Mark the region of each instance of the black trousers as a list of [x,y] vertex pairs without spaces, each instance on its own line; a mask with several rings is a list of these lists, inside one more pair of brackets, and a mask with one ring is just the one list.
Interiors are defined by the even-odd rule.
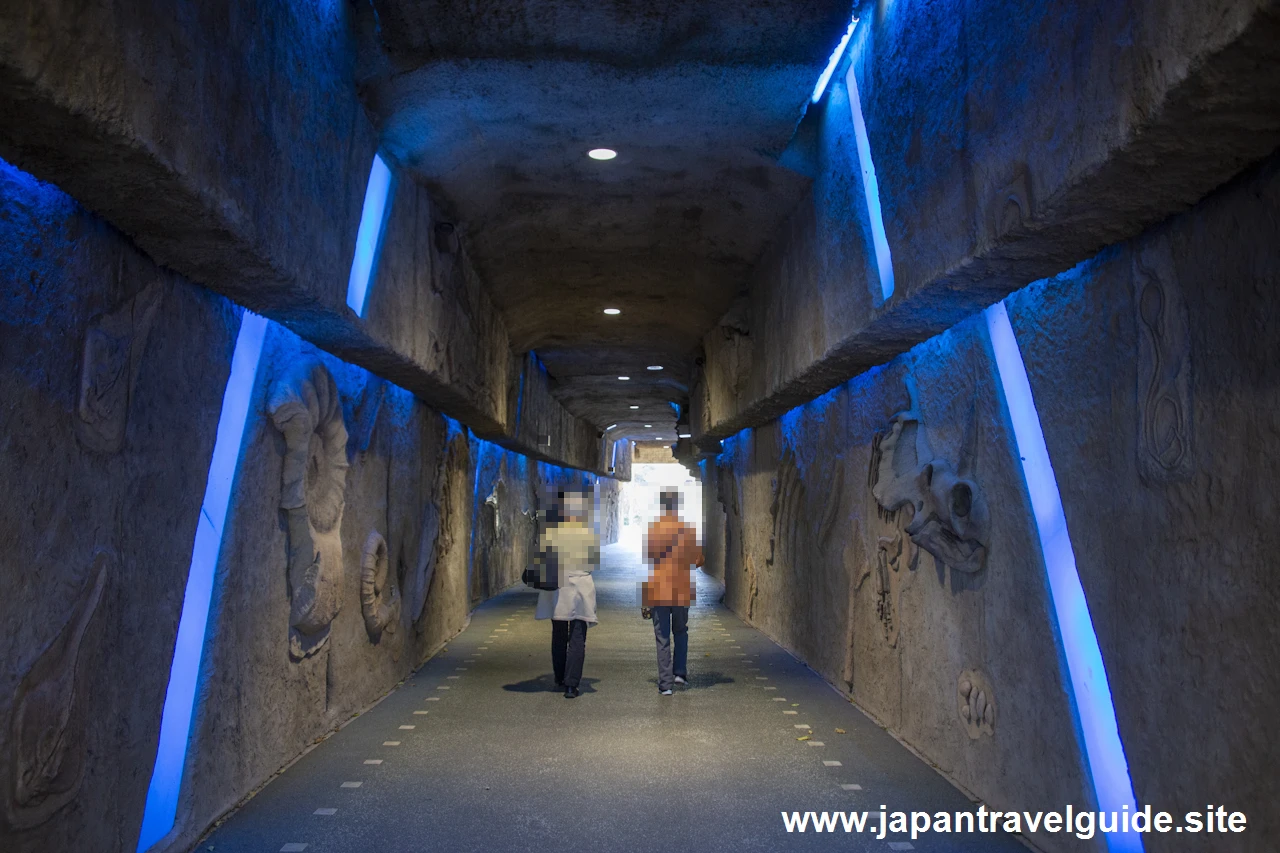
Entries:
[[580,684],[585,656],[585,645],[588,623],[583,620],[552,620],[552,659],[556,683],[575,688]]

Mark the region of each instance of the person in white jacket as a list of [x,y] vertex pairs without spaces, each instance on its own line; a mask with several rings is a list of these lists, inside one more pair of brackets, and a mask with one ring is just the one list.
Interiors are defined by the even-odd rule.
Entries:
[[557,687],[563,687],[565,698],[578,698],[585,655],[585,644],[588,625],[597,624],[595,587],[591,574],[600,564],[599,538],[590,520],[590,495],[576,491],[564,491],[559,494],[557,517],[550,520],[539,539],[538,558],[540,562],[554,566],[559,582],[558,590],[540,590],[535,619],[552,619],[552,662]]

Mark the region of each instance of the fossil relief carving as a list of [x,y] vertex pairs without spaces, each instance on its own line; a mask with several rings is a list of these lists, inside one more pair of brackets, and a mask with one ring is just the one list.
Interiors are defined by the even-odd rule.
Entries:
[[424,529],[422,535],[418,562],[414,572],[412,586],[406,585],[405,602],[409,609],[409,616],[419,632],[425,629],[423,618],[432,583],[439,568],[445,564],[455,545],[453,525],[461,509],[460,504],[469,497],[467,491],[470,484],[466,477],[466,471],[469,464],[469,450],[465,436],[457,433],[448,440],[447,448],[441,453],[435,475],[433,497],[424,512]]
[[83,777],[86,755],[82,716],[76,693],[78,662],[82,641],[99,604],[113,557],[107,550],[95,553],[92,569],[64,627],[31,666],[19,684],[14,700],[10,731],[9,788],[6,806],[8,824],[20,830],[43,824],[75,797]]
[[910,517],[902,529],[911,541],[954,570],[967,573],[978,572],[985,563],[989,533],[989,514],[984,495],[976,482],[966,475],[972,464],[973,425],[976,418],[971,416],[966,445],[970,446],[962,455],[958,466],[933,452],[919,414],[914,383],[909,381],[910,408],[893,416],[889,433],[880,437],[873,454],[872,493],[880,508],[892,513],[910,506]]
[[[906,504],[894,510],[888,510],[876,503],[873,520],[869,522],[870,532],[876,543],[874,560],[871,569],[859,579],[858,587],[870,577],[874,583],[872,591],[875,611],[884,639],[890,647],[896,647],[899,629],[898,608],[899,593],[907,573],[915,570],[918,565],[918,546],[903,529],[913,518],[914,504]],[[880,464],[884,451],[883,444],[885,436],[881,435],[873,439],[871,459],[868,475],[868,486],[874,494],[880,472]]]
[[284,436],[286,449],[283,468],[281,506],[288,519],[288,577],[291,600],[289,641],[291,658],[298,661],[317,652],[329,638],[330,624],[340,610],[343,569],[340,530],[345,503],[347,433],[337,386],[326,368],[316,360],[301,360],[288,366],[272,385],[267,403],[272,422]]
[[394,635],[399,620],[401,608],[400,590],[394,573],[389,570],[388,548],[384,538],[375,530],[370,532],[364,547],[361,570],[361,606],[366,630],[371,642],[377,643],[384,633]]
[[993,689],[988,679],[981,672],[974,670],[966,670],[959,676],[957,684],[957,711],[969,737],[975,740],[984,735],[993,736],[996,723],[996,707]]
[[1192,473],[1191,353],[1188,312],[1180,292],[1169,243],[1165,240],[1135,256],[1132,276],[1138,333],[1137,394],[1139,420],[1137,450],[1140,476],[1148,483],[1172,482],[1189,478]]
[[112,312],[95,318],[85,335],[77,409],[76,432],[82,446],[93,452],[111,454],[120,451],[123,445],[130,403],[149,333],[165,291],[160,283],[152,283]]
[[779,560],[789,569],[795,567],[803,542],[798,530],[805,503],[805,488],[792,450],[788,447],[782,455],[777,472],[771,483],[771,501],[770,505],[771,531],[769,543],[769,554],[765,560],[766,566],[772,568]]

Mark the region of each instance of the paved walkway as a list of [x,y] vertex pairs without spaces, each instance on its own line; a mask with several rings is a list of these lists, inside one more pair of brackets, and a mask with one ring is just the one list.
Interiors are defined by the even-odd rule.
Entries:
[[519,586],[480,606],[467,629],[393,694],[308,754],[257,794],[198,847],[222,853],[417,853],[424,851],[723,851],[835,850],[1025,851],[1018,842],[998,836],[875,837],[875,833],[786,833],[780,811],[869,811],[869,827],[878,825],[881,803],[893,810],[962,811],[972,807],[968,800],[788,654],[717,603],[721,589],[706,576],[699,575],[699,602],[690,616],[690,685],[665,698],[658,693],[651,624],[639,618],[637,584],[643,578],[637,551],[615,544],[604,549],[604,565],[596,574],[600,623],[588,633],[582,697],[568,701],[552,687],[549,623],[533,620],[536,593]]

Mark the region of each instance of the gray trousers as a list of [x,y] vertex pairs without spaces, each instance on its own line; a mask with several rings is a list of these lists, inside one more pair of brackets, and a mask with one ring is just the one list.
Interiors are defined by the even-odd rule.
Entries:
[[[651,608],[657,652],[659,674],[658,685],[660,690],[672,689],[675,675],[687,678],[688,627],[688,606],[656,606]],[[674,661],[672,651],[672,637],[674,633]]]

